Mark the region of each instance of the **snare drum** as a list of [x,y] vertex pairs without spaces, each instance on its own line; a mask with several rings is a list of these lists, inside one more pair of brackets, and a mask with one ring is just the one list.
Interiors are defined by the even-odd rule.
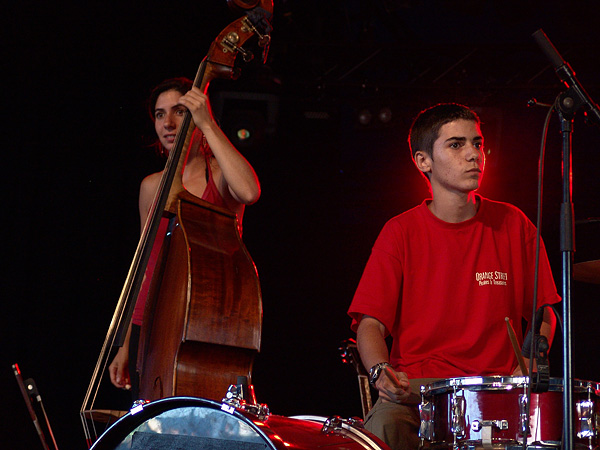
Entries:
[[[489,377],[469,377],[443,380],[421,387],[422,401],[420,407],[421,423],[420,438],[431,442],[433,446],[453,447],[462,449],[503,448],[523,443],[526,411],[528,377],[510,377],[493,376]],[[561,447],[563,423],[563,390],[562,379],[551,378],[547,392],[531,394],[529,429],[526,443],[557,447]],[[574,380],[573,384],[574,398],[574,441],[592,449],[598,446],[598,397],[599,391],[596,383]]]
[[92,450],[152,449],[165,449],[178,448],[212,450],[263,450],[267,449],[282,450],[291,448],[302,449],[320,448],[357,450],[364,449],[390,450],[380,440],[356,424],[336,417],[328,419],[317,416],[307,416],[292,418],[267,414],[262,417],[209,400],[189,397],[173,397],[149,403],[125,415],[109,428],[92,446]]

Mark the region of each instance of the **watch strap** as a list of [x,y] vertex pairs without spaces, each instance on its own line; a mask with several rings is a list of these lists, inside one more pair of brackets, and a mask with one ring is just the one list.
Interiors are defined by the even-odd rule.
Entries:
[[392,365],[388,362],[380,362],[372,367],[369,372],[369,382],[374,388],[376,382],[379,378],[381,374],[381,371],[386,367],[392,367]]

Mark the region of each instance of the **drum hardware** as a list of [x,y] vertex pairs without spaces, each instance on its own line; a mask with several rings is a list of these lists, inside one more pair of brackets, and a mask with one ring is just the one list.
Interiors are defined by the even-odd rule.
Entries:
[[[226,404],[205,399],[190,397],[171,397],[143,404],[138,413],[125,415],[110,428],[94,443],[92,450],[132,450],[152,448],[177,448],[215,450],[286,450],[290,448],[307,449],[327,448],[331,450],[391,450],[381,440],[362,428],[362,420],[345,420],[338,417],[303,416],[287,417],[270,414],[263,420],[258,420],[240,395],[239,386],[234,385]],[[238,409],[232,405],[238,401],[246,409]]]
[[598,448],[598,439],[600,436],[600,405],[600,401],[596,402],[593,396],[600,397],[600,383],[587,382],[585,389],[587,396],[575,404],[575,410],[578,420],[574,430],[577,430],[576,437],[584,443],[589,449]]
[[455,443],[457,438],[461,438],[464,437],[465,431],[465,400],[462,395],[458,395],[456,386],[455,385],[451,400],[451,430],[454,435]]
[[547,338],[542,335],[536,335],[534,341],[535,360],[537,365],[537,372],[532,372],[531,388],[532,392],[547,392],[550,378],[549,373],[548,352],[550,347]]
[[580,431],[578,431],[577,436],[579,438],[591,438],[597,435],[597,425],[595,430],[593,421],[594,417],[594,404],[592,400],[588,399],[589,400],[584,400],[576,404],[576,411],[579,418],[580,426]]
[[519,397],[519,404],[520,412],[519,416],[520,430],[520,435],[522,439],[526,436],[529,437],[530,435],[530,431],[529,420],[527,419],[527,415],[529,411],[528,406],[528,402],[529,396],[526,394],[520,394]]
[[343,420],[341,417],[337,416],[333,416],[326,419],[321,430],[322,433],[325,434],[334,433],[342,429]]
[[[550,348],[547,337],[541,334],[541,326],[543,321],[544,311],[546,307],[552,309],[551,305],[542,305],[536,311],[535,316],[532,322],[532,327],[528,332],[524,339],[523,346],[521,350],[521,355],[535,360],[538,371],[531,374],[531,392],[544,392],[548,391],[550,374],[548,356],[548,352]],[[528,375],[528,370],[523,374]]]
[[[562,256],[562,270],[563,338],[563,415],[565,419],[564,436],[562,444],[564,450],[573,450],[575,433],[572,428],[575,424],[572,393],[573,392],[571,358],[572,343],[571,324],[571,280],[573,265],[573,256],[575,252],[574,223],[574,208],[572,200],[572,187],[573,183],[572,156],[573,126],[575,114],[583,108],[590,122],[600,123],[600,108],[588,94],[576,78],[575,73],[569,64],[561,55],[541,28],[540,29],[533,33],[534,39],[551,62],[558,77],[566,89],[557,96],[553,108],[557,113],[560,123],[562,142],[562,197],[560,223],[560,244]],[[541,223],[541,214],[538,214],[538,223]]]
[[364,430],[363,421],[359,419],[343,419],[337,415],[329,418],[325,421],[321,430],[321,433],[327,435],[331,434],[345,436],[349,431],[353,432],[353,438],[362,444],[365,448],[376,448],[380,445],[376,441],[362,430]]
[[138,399],[133,402],[132,406],[129,411],[132,415],[137,413],[143,409],[144,405],[145,405],[151,402],[148,400]]
[[509,430],[508,421],[504,419],[501,420],[486,420],[480,421],[478,420],[474,420],[471,425],[471,430],[477,432],[481,432],[481,440],[484,448],[488,449],[493,447],[492,442],[492,430],[494,426],[499,430]]
[[419,411],[421,422],[419,432],[419,436],[421,439],[422,445],[424,440],[431,441],[435,440],[435,434],[434,419],[435,407],[433,403],[428,401],[424,398],[419,406]]
[[[421,387],[422,402],[419,406],[421,424],[419,432],[423,447],[463,450],[478,450],[486,448],[501,448],[505,450],[520,450],[525,442],[528,450],[559,449],[563,440],[563,379],[550,378],[548,391],[539,393],[532,393],[531,398],[527,396],[529,377],[512,377],[490,376],[486,377],[469,377],[441,380]],[[600,450],[600,383],[573,379],[573,404],[575,415],[573,419],[573,436],[579,449]]]
[[232,412],[236,409],[247,412],[262,421],[266,419],[269,415],[269,409],[266,405],[257,403],[253,385],[248,384],[248,380],[246,376],[238,376],[237,384],[229,387],[225,397],[222,400],[222,405],[221,409],[227,412]]
[[334,416],[327,418],[321,416],[305,415],[291,416],[292,419],[322,423],[321,434],[332,436],[346,436],[359,443],[365,448],[379,448],[385,445],[364,429],[364,421],[359,418],[354,418],[344,419],[339,416]]
[[[339,416],[333,416],[326,419],[321,430],[322,434],[338,433],[346,427],[348,427],[364,429],[364,421],[359,418],[352,418],[344,419]],[[317,420],[316,416],[312,416],[313,420],[322,421],[318,419]],[[296,417],[302,417],[301,415]]]

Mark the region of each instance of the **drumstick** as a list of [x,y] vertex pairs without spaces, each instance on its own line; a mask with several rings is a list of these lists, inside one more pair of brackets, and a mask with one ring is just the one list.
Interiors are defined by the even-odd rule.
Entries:
[[511,320],[506,316],[505,319],[509,336],[511,342],[520,367],[523,375],[526,376],[528,375],[528,369],[526,365],[523,357],[520,350],[515,333]]
[[396,387],[400,387],[402,388],[400,381],[397,377],[395,373],[391,370],[389,366],[385,366],[383,370],[384,374],[389,378]]

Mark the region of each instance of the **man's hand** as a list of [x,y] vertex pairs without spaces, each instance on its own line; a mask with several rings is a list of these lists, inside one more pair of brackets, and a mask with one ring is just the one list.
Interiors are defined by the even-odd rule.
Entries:
[[[389,361],[389,354],[385,340],[386,332],[385,326],[378,320],[373,317],[364,315],[359,323],[357,334],[357,342],[358,348],[364,367],[370,368],[379,363]],[[378,390],[382,400],[397,403],[401,403],[409,398],[410,392],[409,381],[405,372],[397,372],[390,366],[385,366],[375,382],[375,386]]]
[[380,376],[375,383],[375,385],[379,392],[379,394],[383,401],[387,401],[395,403],[401,403],[407,399],[410,395],[410,389],[408,377],[405,372],[397,372],[387,365],[382,371]]

